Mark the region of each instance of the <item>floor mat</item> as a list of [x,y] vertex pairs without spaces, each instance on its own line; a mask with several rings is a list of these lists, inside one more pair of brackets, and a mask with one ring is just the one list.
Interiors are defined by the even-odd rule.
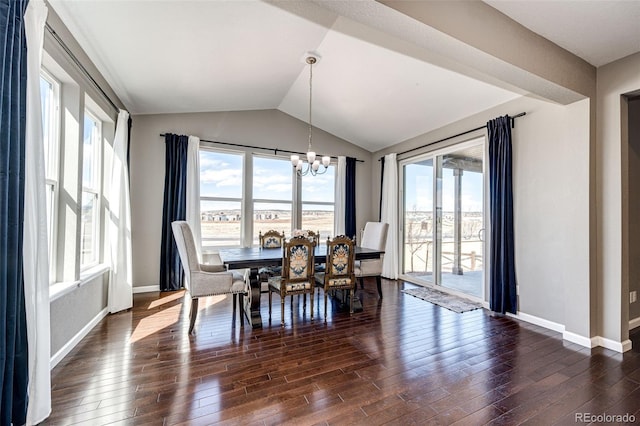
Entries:
[[447,293],[434,289],[426,287],[420,287],[411,289],[401,290],[405,293],[458,313],[461,313],[477,309],[482,308],[481,304]]

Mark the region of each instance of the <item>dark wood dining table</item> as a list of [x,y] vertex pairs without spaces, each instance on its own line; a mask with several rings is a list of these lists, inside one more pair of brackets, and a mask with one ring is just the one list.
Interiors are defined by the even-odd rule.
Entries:
[[[224,264],[230,269],[250,269],[250,291],[248,297],[245,298],[245,314],[252,328],[262,328],[262,320],[260,308],[261,284],[258,271],[261,268],[267,266],[276,266],[282,264],[282,248],[278,248],[268,249],[256,247],[240,248],[220,249],[219,254]],[[355,260],[377,259],[385,252],[383,251],[360,247],[356,247],[355,252]],[[315,248],[314,256],[315,258],[315,263],[323,263],[326,259],[326,245],[321,244]],[[357,302],[354,298],[354,306]]]

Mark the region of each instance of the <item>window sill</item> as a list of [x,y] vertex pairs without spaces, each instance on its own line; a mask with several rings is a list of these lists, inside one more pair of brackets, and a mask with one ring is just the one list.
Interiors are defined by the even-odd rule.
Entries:
[[79,280],[75,281],[58,282],[51,285],[50,290],[50,303],[70,293],[76,289],[86,284],[110,269],[108,265],[104,264],[101,264],[82,272]]

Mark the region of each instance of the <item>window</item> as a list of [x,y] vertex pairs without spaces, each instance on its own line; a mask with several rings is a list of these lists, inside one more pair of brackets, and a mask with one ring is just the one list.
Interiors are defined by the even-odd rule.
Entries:
[[90,111],[85,110],[84,119],[83,142],[83,148],[81,218],[80,267],[84,269],[96,265],[99,260],[100,222],[100,190],[101,160],[100,156],[101,148],[101,122]]
[[[297,179],[289,158],[253,154],[249,151],[238,152],[202,147],[200,151],[200,191],[202,252],[224,247],[238,247],[258,244],[258,235],[272,229],[290,236],[292,229],[298,228],[319,231],[323,239],[333,234],[335,167],[331,165],[325,174]],[[252,197],[245,197],[245,190],[252,193]]]
[[320,232],[321,241],[330,236],[334,236],[334,219],[335,197],[335,166],[330,165],[328,169],[324,174],[315,176],[307,175],[301,177],[302,191],[302,206],[301,229],[306,229]]
[[244,155],[219,151],[215,151],[208,149],[200,149],[200,185],[201,207],[201,231],[203,248],[241,246],[242,226],[243,165]]
[[46,205],[47,225],[48,247],[50,271],[49,272],[51,282],[55,281],[55,252],[54,248],[56,237],[56,216],[58,193],[59,135],[59,83],[45,71],[43,70],[40,77],[43,137],[44,147],[45,172],[46,186]]
[[292,196],[293,192],[292,177],[292,166],[290,160],[286,159],[253,156],[253,244],[257,244],[259,231],[263,233],[271,229],[281,232],[285,232],[285,235],[290,236],[292,225]]

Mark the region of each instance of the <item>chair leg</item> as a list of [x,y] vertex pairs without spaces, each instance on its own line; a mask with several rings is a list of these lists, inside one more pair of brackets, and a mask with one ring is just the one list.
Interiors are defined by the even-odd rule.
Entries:
[[238,301],[239,303],[239,309],[240,321],[240,325],[243,329],[244,325],[244,294],[240,292]]
[[353,314],[354,310],[353,305],[354,294],[354,290],[352,287],[350,290],[350,314]]
[[[285,296],[282,296],[281,294],[281,326],[284,326],[284,310]],[[293,300],[293,296],[289,296],[291,297],[291,300]]]
[[[311,319],[313,322],[314,316],[314,297],[313,290],[310,294],[311,315]],[[305,296],[305,302],[306,300],[306,294]]]
[[363,277],[359,277],[358,280],[359,280],[361,289],[364,289],[364,279]]
[[378,275],[376,277],[376,283],[379,296],[381,299],[383,298],[381,286],[381,277],[382,276]]
[[232,301],[233,309],[233,314],[235,318],[235,314],[237,302],[237,294],[233,293],[235,294],[232,294],[233,302]]
[[324,297],[324,317],[326,323],[327,315],[327,293],[325,290]]
[[198,311],[198,298],[192,298],[191,308],[190,313],[190,322],[189,329],[188,333],[191,334],[194,327],[194,326]]
[[269,292],[269,319],[271,322],[272,308],[272,292],[269,288],[268,294]]

